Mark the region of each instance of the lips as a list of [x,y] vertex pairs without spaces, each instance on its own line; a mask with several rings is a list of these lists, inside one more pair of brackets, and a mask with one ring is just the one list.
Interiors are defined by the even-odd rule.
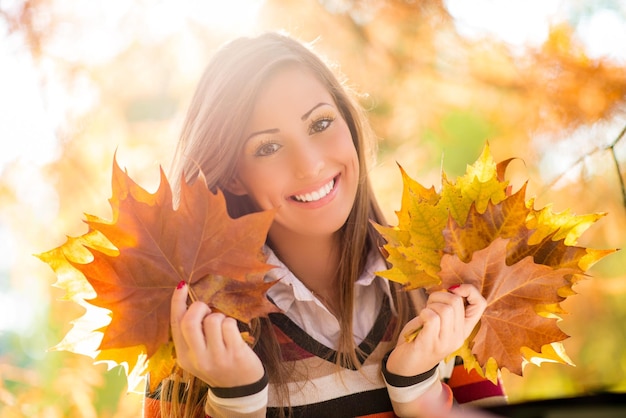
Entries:
[[292,195],[292,199],[294,200],[305,203],[318,201],[326,196],[333,190],[335,184],[335,180],[333,177],[329,182],[318,189],[309,193]]

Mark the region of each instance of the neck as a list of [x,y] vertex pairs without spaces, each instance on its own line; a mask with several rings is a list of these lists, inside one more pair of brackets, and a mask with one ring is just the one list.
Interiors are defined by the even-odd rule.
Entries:
[[307,236],[290,234],[288,238],[271,232],[269,236],[272,249],[280,259],[300,281],[316,295],[332,312],[336,310],[339,304],[339,292],[338,273],[340,254],[340,247],[339,232],[329,236]]

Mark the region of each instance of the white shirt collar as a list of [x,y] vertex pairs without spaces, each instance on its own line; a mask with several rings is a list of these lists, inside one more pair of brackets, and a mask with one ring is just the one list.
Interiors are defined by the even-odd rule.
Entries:
[[[288,268],[276,255],[273,250],[266,245],[263,249],[267,257],[267,263],[276,267],[266,273],[266,282],[277,280],[279,281],[268,290],[267,294],[282,311],[287,313],[295,301],[304,302],[313,302],[321,308],[327,311],[327,309],[316,297]],[[390,300],[392,300],[390,286],[388,281],[376,275],[376,272],[387,269],[387,266],[382,256],[373,249],[368,257],[363,271],[361,275],[357,280],[355,284],[360,286],[367,287],[371,285],[375,279],[380,283],[380,287]],[[392,309],[395,310],[392,303]]]

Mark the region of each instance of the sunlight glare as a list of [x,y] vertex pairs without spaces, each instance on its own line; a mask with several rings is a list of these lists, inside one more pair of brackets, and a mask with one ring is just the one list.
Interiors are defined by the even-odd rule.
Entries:
[[3,77],[0,77],[0,89],[3,93],[0,97],[0,124],[2,131],[0,146],[0,174],[4,170],[5,166],[11,162],[18,159],[40,166],[56,159],[59,152],[56,138],[54,134],[54,124],[45,110],[40,93],[35,72],[32,66],[27,63],[27,59],[19,59],[4,48],[5,44],[0,44],[0,54],[3,64]]
[[514,46],[538,46],[547,39],[550,21],[556,17],[561,5],[561,0],[509,0],[505,1],[493,0],[445,0],[446,5],[449,11],[456,21],[457,28],[462,35],[470,37],[492,36],[499,38],[505,42]]
[[265,0],[198,1],[194,0],[181,1],[173,0],[165,0],[142,9],[142,18],[144,25],[145,32],[136,34],[150,43],[184,31],[192,31],[198,28],[229,34],[242,34],[255,31],[257,27],[257,16]]
[[217,2],[209,1],[192,1],[185,3],[184,8],[185,14],[191,19],[195,20],[201,24],[211,28],[221,29],[223,31],[241,34],[256,30],[258,14],[265,0],[230,0]]
[[[566,21],[577,12],[576,5],[562,0],[509,0],[505,1],[493,0],[446,0],[445,3],[454,19],[459,33],[470,38],[489,36],[500,39],[514,48],[525,47],[537,47],[547,40],[551,24]],[[614,10],[598,7],[591,15],[582,17],[575,30],[589,57],[596,59],[603,57],[626,62],[626,35],[625,8],[621,16]]]
[[615,11],[607,10],[600,10],[589,17],[584,18],[578,28],[578,33],[583,40],[587,47],[587,52],[588,56],[595,59],[604,57],[621,62],[626,62],[626,30],[626,23],[624,18],[619,16]]

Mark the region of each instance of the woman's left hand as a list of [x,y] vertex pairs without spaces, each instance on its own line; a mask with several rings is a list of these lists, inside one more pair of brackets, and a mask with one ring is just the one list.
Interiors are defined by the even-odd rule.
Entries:
[[[390,355],[387,362],[387,370],[394,374],[402,376],[414,376],[428,371],[463,345],[480,319],[486,307],[487,303],[476,287],[468,284],[463,284],[445,291],[438,291],[431,294],[428,299],[426,307],[412,320],[407,323],[403,329],[397,345]],[[403,335],[422,327],[414,340],[408,343]]]

